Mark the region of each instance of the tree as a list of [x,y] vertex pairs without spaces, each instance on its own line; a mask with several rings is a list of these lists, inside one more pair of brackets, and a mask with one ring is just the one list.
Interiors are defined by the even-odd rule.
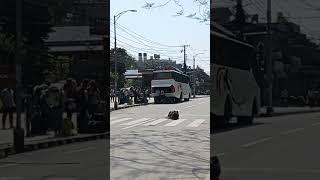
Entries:
[[[125,82],[125,80],[124,73],[127,71],[125,70],[137,68],[137,62],[134,57],[130,56],[125,49],[121,48],[117,48],[117,65],[118,81],[119,87],[123,87]],[[115,71],[115,67],[114,54],[115,50],[111,48],[110,53],[110,72],[112,73],[110,77],[110,82],[114,82],[115,76],[116,76]]]
[[[51,32],[51,26],[49,23],[51,17],[49,13],[48,6],[40,0],[23,0],[22,29],[22,34],[23,38],[22,47],[23,58],[22,65],[22,80],[23,84],[30,84],[42,82],[44,80],[43,71],[52,68],[52,65],[49,60],[48,56],[48,52],[44,44],[44,39],[47,38],[49,32]],[[13,37],[15,43],[16,26],[16,22],[15,11],[16,6],[15,1],[9,0],[3,0],[0,4],[0,17],[2,21],[3,25],[2,31],[0,36]],[[9,56],[9,60],[8,64],[14,65],[14,56]]]
[[208,90],[210,90],[210,76],[204,72],[204,70],[198,66],[197,67],[195,70],[195,77],[198,82],[199,82],[197,86],[196,84],[196,89],[198,94],[200,93],[204,93]]
[[[185,17],[190,18],[197,20],[198,20],[201,22],[208,22],[210,19],[210,1],[208,0],[196,0],[192,1],[194,2],[197,8],[190,14],[185,16]],[[179,7],[180,11],[176,12],[177,13],[172,16],[178,17],[176,16],[181,16],[185,15],[184,5],[182,4],[180,0],[166,0],[166,1],[162,3],[146,2],[145,5],[142,6],[142,8],[152,10],[150,9],[161,8],[170,4],[171,3]]]

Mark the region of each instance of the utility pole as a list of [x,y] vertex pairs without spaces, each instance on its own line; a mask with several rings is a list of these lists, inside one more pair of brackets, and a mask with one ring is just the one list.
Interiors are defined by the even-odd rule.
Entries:
[[117,97],[118,97],[117,94],[118,91],[117,86],[118,81],[117,66],[117,53],[116,38],[116,16],[114,16],[114,56],[115,70],[115,74],[114,78],[115,84],[114,82],[115,86],[114,88],[115,90],[115,95],[114,108],[116,111],[118,107],[117,104],[117,100],[118,102]]
[[186,45],[182,46],[184,47],[184,71],[185,75],[187,71],[186,60],[186,55],[185,48],[186,50]]
[[21,94],[21,75],[22,71],[21,67],[22,59],[21,53],[22,35],[22,6],[23,0],[16,0],[16,51],[15,55],[16,73],[16,126],[14,130],[14,147],[16,152],[23,152],[24,148],[24,130],[21,126],[21,107],[22,103]]
[[186,58],[186,47],[189,47],[191,45],[183,45],[184,50],[183,48],[184,56],[184,72],[186,75],[187,71]]
[[195,70],[195,57],[193,57],[193,95],[195,99],[196,93],[196,89],[195,76],[196,75]]
[[117,99],[118,95],[117,97],[118,87],[118,81],[117,64],[117,52],[116,39],[117,41],[116,36],[116,24],[117,18],[118,18],[122,15],[128,12],[137,12],[137,10],[127,10],[123,11],[116,15],[114,15],[114,54],[115,70],[115,79],[114,77],[115,83],[115,95],[114,108],[115,110],[118,109]]
[[245,23],[246,18],[245,15],[244,10],[242,4],[242,0],[237,0],[236,11],[236,17],[235,21],[237,26],[238,26],[240,33],[240,35],[239,33],[241,39],[243,39],[243,26]]
[[266,74],[268,84],[267,91],[267,113],[269,116],[272,112],[273,114],[273,92],[272,94],[273,86],[273,64],[271,56],[272,50],[271,51],[272,45],[271,44],[272,40],[271,33],[271,0],[268,0],[267,9],[267,56],[266,60],[267,60],[266,66],[267,76]]

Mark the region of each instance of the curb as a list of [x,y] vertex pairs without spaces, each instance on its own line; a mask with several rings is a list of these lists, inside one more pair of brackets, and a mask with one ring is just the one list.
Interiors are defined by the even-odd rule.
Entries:
[[273,117],[282,116],[289,115],[300,114],[309,113],[313,113],[320,112],[320,109],[316,110],[308,110],[292,112],[275,113],[271,114],[273,115],[268,115],[264,113],[264,114],[259,115],[257,118],[268,117]]
[[[33,151],[40,149],[44,149],[54,147],[61,146],[66,144],[70,144],[78,142],[84,142],[94,140],[103,139],[107,139],[109,134],[109,132],[105,132],[107,133],[99,133],[91,135],[85,135],[81,137],[77,137],[77,136],[62,138],[56,139],[52,139],[40,140],[37,142],[28,142],[24,145],[24,149],[21,153]],[[11,155],[17,154],[14,149],[12,145],[8,145],[7,147],[0,147],[0,159],[5,158]]]

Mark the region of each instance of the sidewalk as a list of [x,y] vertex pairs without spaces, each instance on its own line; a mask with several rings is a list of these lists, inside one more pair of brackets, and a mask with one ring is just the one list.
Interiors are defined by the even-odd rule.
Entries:
[[[32,137],[25,137],[25,148],[24,146],[25,151],[30,151],[42,148],[46,148],[56,146],[62,145],[75,142],[79,142],[105,138],[107,138],[108,133],[82,134],[78,134],[75,129],[74,132],[75,136],[61,137],[55,137],[53,132],[49,132],[45,135],[40,135]],[[13,147],[13,129],[7,129],[3,130],[2,127],[2,114],[0,114],[0,121],[1,119],[0,128],[0,159],[5,157],[9,155],[15,154]],[[21,121],[21,127],[25,129],[25,118],[24,114],[22,114]],[[72,119],[73,122],[75,127],[77,127],[76,114],[77,113],[74,113]],[[13,123],[15,127],[16,124],[16,114],[14,114],[14,119]],[[6,128],[8,128],[9,124],[9,122],[8,117],[6,123]],[[64,113],[64,116],[66,116],[66,113]]]
[[[298,114],[305,113],[320,112],[320,107],[312,107],[306,106],[304,107],[274,107],[274,113],[270,116],[279,116],[283,115]],[[266,107],[262,107],[260,113],[260,117],[265,117],[267,116],[266,111]]]

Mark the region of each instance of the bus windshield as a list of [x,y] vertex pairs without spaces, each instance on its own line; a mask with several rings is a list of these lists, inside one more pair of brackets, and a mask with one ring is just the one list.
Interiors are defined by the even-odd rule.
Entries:
[[162,72],[160,73],[155,73],[153,77],[154,80],[171,79],[173,79],[171,72]]
[[244,44],[239,41],[235,41],[215,34],[211,37],[213,38],[212,51],[213,63],[216,64],[222,65],[239,69],[248,70],[254,66],[255,66],[255,56],[254,49],[251,47]]

